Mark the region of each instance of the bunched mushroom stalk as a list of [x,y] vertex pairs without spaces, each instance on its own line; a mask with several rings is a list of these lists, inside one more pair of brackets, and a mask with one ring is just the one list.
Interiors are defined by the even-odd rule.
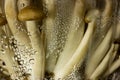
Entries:
[[44,46],[46,46],[45,50],[46,54],[46,63],[45,61],[46,64],[45,69],[46,73],[52,73],[55,67],[57,58],[54,53],[53,55],[52,52],[52,47],[54,47],[50,45],[52,45],[56,42],[53,41],[52,43],[52,39],[56,37],[53,37],[53,35],[55,31],[53,32],[55,20],[56,15],[56,11],[55,0],[43,0],[44,5],[45,3],[45,8],[47,8],[48,14],[47,12],[47,17],[45,19],[43,23],[43,31],[44,31],[46,35],[45,34],[46,40],[46,45]]
[[[105,33],[110,27],[114,28],[110,25],[109,24],[109,20],[111,17],[111,13],[112,15],[111,11],[112,1],[110,0],[105,0],[106,2],[105,8],[102,14],[101,14],[103,18],[101,20],[101,25],[97,25],[97,27],[101,27],[99,29],[101,30],[99,31],[96,30],[97,33],[99,33],[94,35],[98,38],[95,39],[99,39],[94,42],[98,41],[95,45],[95,43],[93,43],[92,47],[93,45],[92,52],[91,50],[89,54],[90,56],[89,55],[88,60],[86,68],[86,74],[89,78],[90,77],[94,70],[95,68],[96,70],[96,68],[102,59],[105,55],[107,51],[111,45],[111,41],[113,32],[113,29],[111,29],[110,33],[107,39],[107,37],[105,38],[105,34],[107,36],[106,33]],[[95,40],[93,37],[93,42]],[[94,60],[97,58],[99,60]],[[99,32],[104,32],[102,33]]]
[[119,20],[120,12],[120,0],[0,0],[0,80],[88,80],[86,79],[95,80],[119,80],[120,71],[119,73],[120,65],[120,60],[119,56],[120,50],[120,24]]
[[[85,13],[85,9],[79,9],[80,6],[81,8],[85,7],[85,2],[82,0],[76,0],[75,3],[73,10],[72,17],[71,15],[72,22],[68,23],[70,24],[70,27],[69,32],[67,36],[67,40],[63,51],[61,53],[59,58],[58,59],[55,69],[55,71],[58,70],[62,69],[64,65],[68,64],[67,63],[71,58],[74,54],[74,53],[76,50],[76,49],[80,43],[82,38],[83,38],[83,36],[85,28],[85,23],[83,19],[85,17],[83,17]],[[73,44],[74,44],[74,46],[70,46]]]
[[[63,68],[60,69],[62,70],[57,70],[59,71],[55,70],[55,80],[59,79],[60,77],[62,79],[66,76],[71,73],[75,65],[76,67],[78,63],[80,65],[81,65],[83,60],[84,57],[85,59],[85,56],[88,50],[88,45],[90,41],[90,39],[93,33],[95,26],[96,22],[95,21],[97,17],[98,15],[99,17],[99,11],[95,10],[91,11],[87,14],[86,19],[89,23],[88,22],[88,27],[83,38],[79,44],[73,55]],[[92,14],[93,11],[94,14]]]
[[[10,75],[13,80],[15,76],[16,78],[17,75],[13,68],[13,66],[17,65],[16,61],[15,63],[13,57],[13,52],[10,48],[8,44],[9,43],[8,40],[9,42],[8,35],[7,36],[4,30],[4,28],[7,23],[6,19],[5,18],[4,16],[3,18],[2,10],[1,6],[2,7],[0,4],[0,14],[1,12],[0,17],[0,39],[1,43],[0,48],[0,60],[4,63],[6,63],[4,65],[2,63],[1,65],[2,68],[1,69],[3,69],[3,73],[9,76]],[[1,0],[0,2],[2,2]],[[2,66],[3,65],[3,68]]]

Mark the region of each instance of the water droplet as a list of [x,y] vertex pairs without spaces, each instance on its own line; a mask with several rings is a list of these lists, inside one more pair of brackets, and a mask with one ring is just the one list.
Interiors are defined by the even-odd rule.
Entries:
[[27,70],[27,69],[24,65],[23,70],[25,73]]
[[4,43],[3,38],[0,42],[0,43]]
[[3,49],[7,49],[8,47],[8,46],[5,42],[2,46]]
[[19,64],[20,63],[22,66],[24,64],[24,60],[20,60]]
[[34,64],[34,59],[30,59],[29,62],[30,64]]
[[3,53],[4,55],[5,51],[6,50],[2,49],[0,50],[2,54]]
[[18,60],[17,56],[14,56],[14,60],[17,61]]
[[21,55],[19,54],[18,53],[17,58],[21,58]]
[[31,67],[29,70],[28,68],[28,72],[31,73],[32,71]]
[[14,39],[14,44],[17,44],[17,40]]

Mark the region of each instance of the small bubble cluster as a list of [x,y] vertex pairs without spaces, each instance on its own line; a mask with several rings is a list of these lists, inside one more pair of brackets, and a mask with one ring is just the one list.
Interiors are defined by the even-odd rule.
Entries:
[[17,66],[13,66],[13,70],[14,70],[16,74],[11,74],[11,78],[14,80],[25,80],[23,79],[27,76],[25,75],[30,75],[30,74],[25,72],[24,70],[26,70],[26,67],[22,66],[23,65],[19,65]]
[[[72,9],[70,8],[73,8],[73,5],[69,5],[68,3],[72,4],[71,3],[74,1],[65,0],[67,1],[58,0],[60,1],[56,1],[56,9],[57,7],[56,11],[56,15],[54,24],[53,29],[49,29],[52,31],[50,35],[48,32],[48,34],[46,33],[48,36],[51,35],[50,39],[52,39],[48,41],[51,41],[47,43],[49,43],[47,49],[47,56],[45,57],[49,57],[50,54],[54,54],[56,57],[57,58],[61,52],[62,52],[65,45],[67,39],[67,35],[71,26],[70,24],[71,22]],[[66,4],[67,2],[67,6]]]
[[74,65],[73,71],[67,76],[66,75],[65,80],[83,80],[82,78],[83,74],[82,77],[80,73],[80,69],[79,65]]
[[[31,74],[32,68],[33,63],[34,65],[34,56],[36,52],[34,49],[26,47],[25,45],[21,45],[12,35],[9,39],[9,41],[10,49],[14,51],[14,59],[13,57],[14,61],[16,61],[18,65],[19,66],[13,66],[14,71],[15,71],[17,76],[20,78],[23,78],[23,75],[30,74]],[[23,79],[19,79],[21,80]]]
[[4,54],[5,52],[8,47],[8,45],[6,41],[7,36],[4,34],[0,34],[0,53]]
[[25,27],[24,23],[16,21],[15,23],[16,27],[16,28],[18,31],[19,32],[23,32],[29,36],[31,36],[30,32],[28,32],[25,28]]

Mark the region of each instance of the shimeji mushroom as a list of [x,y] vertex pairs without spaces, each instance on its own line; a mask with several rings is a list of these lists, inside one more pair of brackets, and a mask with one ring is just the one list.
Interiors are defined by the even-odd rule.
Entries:
[[[0,69],[3,69],[3,73],[10,77],[14,80],[16,79],[21,80],[42,80],[45,78],[53,78],[56,80],[60,79],[63,80],[70,75],[70,76],[74,75],[78,77],[74,71],[74,69],[83,67],[81,62],[85,61],[85,71],[81,74],[85,75],[85,79],[96,80],[106,77],[115,71],[120,65],[120,58],[116,59],[116,56],[118,51],[120,36],[120,25],[119,21],[114,24],[110,21],[113,19],[114,15],[119,15],[119,12],[114,12],[115,6],[113,1],[120,2],[117,0],[98,0],[94,1],[90,0],[0,0],[0,8],[2,3],[2,10],[0,10],[0,65]],[[23,54],[20,59],[24,58],[25,64],[29,64],[29,59],[26,59],[32,57],[27,55],[32,52],[30,49],[34,50],[33,55],[32,65],[27,65],[20,63],[18,59],[17,61],[14,55]],[[42,4],[46,9],[46,13],[47,11],[46,17],[42,9]],[[23,67],[23,64],[27,68],[23,69],[17,69],[17,67]],[[17,45],[14,42],[10,43],[11,38],[16,41]],[[102,6],[97,2],[102,2],[103,2]],[[26,73],[29,68],[31,72]],[[42,31],[38,28],[42,26]],[[118,2],[117,8],[120,6]],[[21,71],[25,71],[24,75]],[[48,77],[45,73],[45,70],[47,74],[48,72]],[[2,64],[4,60],[5,65]],[[2,16],[5,15],[5,17]],[[78,76],[81,77],[81,75]],[[118,10],[120,9],[115,9]]]
[[[16,5],[17,1],[15,0],[5,0],[5,6],[4,4],[5,9],[5,13],[7,21],[9,25],[10,31],[11,29],[12,34],[18,42],[19,42],[23,45],[28,46],[26,47],[30,47],[30,40],[27,34],[25,33],[27,32],[21,31],[20,31],[16,28],[19,27],[23,26],[25,25],[21,25],[17,18],[17,10]],[[21,28],[26,29],[24,27]]]
[[[43,36],[41,32],[39,31],[39,27],[37,25],[36,20],[38,20],[42,21],[43,16],[44,16],[43,12],[40,8],[36,8],[38,7],[33,5],[28,4],[26,4],[30,2],[30,0],[27,2],[26,2],[23,0],[24,1],[24,5],[28,5],[25,7],[20,9],[22,10],[19,11],[18,18],[20,21],[25,21],[27,29],[30,34],[29,39],[30,37],[31,44],[33,48],[36,52],[34,56],[34,60],[35,60],[33,65],[32,68],[33,66],[32,70],[33,68],[31,79],[33,80],[37,80],[41,79],[42,80],[44,77],[45,59],[45,55],[43,43]],[[40,3],[39,3],[39,4],[43,5]]]
[[[75,3],[75,5],[73,7],[73,11],[71,16],[71,20],[73,20],[68,24],[70,24],[70,28],[68,33],[67,36],[67,40],[65,44],[65,46],[62,52],[61,52],[55,67],[54,73],[55,71],[55,76],[57,76],[60,71],[65,67],[62,66],[65,66],[67,64],[74,54],[74,53],[79,45],[81,41],[81,40],[83,37],[85,25],[84,19],[83,21],[84,17],[83,17],[85,14],[85,9],[82,7],[85,7],[85,2],[82,0],[76,0]],[[70,71],[70,68],[69,70],[65,70],[67,71],[65,72]],[[69,67],[71,67],[70,65]],[[71,68],[71,70],[71,72],[72,70]],[[80,8],[82,9],[79,9]]]
[[99,76],[103,74],[104,76],[104,73],[103,73],[107,68],[107,66],[109,71],[109,66],[111,66],[110,59],[111,61],[111,56],[113,56],[116,52],[117,49],[118,51],[118,44],[112,44],[111,48],[109,50],[106,55],[103,59],[99,65],[92,74],[90,78],[91,79],[99,79]]
[[99,11],[97,10],[92,10],[87,14],[86,19],[89,23],[88,22],[88,26],[83,38],[82,39],[76,50],[71,58],[66,64],[67,65],[64,65],[62,69],[59,71],[60,70],[55,70],[55,78],[56,80],[60,78],[62,79],[66,77],[67,75],[71,73],[75,65],[76,67],[78,63],[80,65],[81,65],[83,60],[84,60],[85,57],[88,50],[88,45],[90,42],[91,37],[93,34],[93,32],[95,28],[96,20],[97,16],[99,16]]
[[43,23],[43,29],[45,32],[46,42],[45,47],[46,45],[45,49],[46,47],[45,51],[46,53],[46,59],[45,66],[46,64],[45,69],[46,73],[52,73],[55,67],[57,59],[56,60],[55,54],[53,54],[51,53],[49,48],[52,43],[51,43],[53,38],[52,35],[53,34],[55,33],[53,32],[55,20],[56,15],[56,11],[55,0],[43,0],[43,4],[44,2],[46,9],[47,7],[47,13],[48,11],[47,16],[44,20]]
[[[110,23],[109,20],[110,18],[111,20],[112,11],[111,13],[112,9],[111,11],[112,5],[112,1],[110,0],[105,0],[106,3],[105,8],[101,15],[102,15],[101,21],[101,25],[97,25],[97,27],[101,27],[99,29],[101,28],[101,31],[97,31],[99,32],[98,36],[96,33],[97,38],[96,39],[98,40],[95,40],[99,42],[97,43],[93,42],[92,46],[97,48],[91,49],[93,50],[89,52],[89,55],[91,56],[88,57],[87,64],[85,71],[86,73],[86,77],[88,77],[89,78],[94,71],[94,70],[98,65],[102,59],[106,54],[107,51],[111,45],[111,41],[113,32],[113,28],[111,25],[107,25]],[[108,28],[111,28],[112,27],[112,30],[109,31],[111,31],[109,35],[106,39],[107,40],[104,39],[106,35],[106,33],[104,33],[110,29]],[[97,60],[94,59],[98,58],[97,59]],[[99,35],[99,39],[98,37]],[[94,42],[94,39],[93,40]]]

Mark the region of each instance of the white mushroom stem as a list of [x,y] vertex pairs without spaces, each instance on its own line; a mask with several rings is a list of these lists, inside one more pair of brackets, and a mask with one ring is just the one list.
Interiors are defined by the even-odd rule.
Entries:
[[30,44],[30,41],[27,34],[24,32],[18,30],[17,27],[19,27],[15,24],[20,24],[18,20],[17,19],[17,13],[16,4],[16,0],[5,0],[5,14],[9,25],[10,29],[16,40],[22,44],[23,45],[30,46],[29,42]]
[[105,76],[107,76],[114,72],[116,69],[120,67],[120,58],[116,60],[107,71],[106,70]]
[[[95,31],[94,30],[93,40],[92,38],[92,43],[91,44],[93,45],[90,45],[89,54],[88,53],[89,57],[88,58],[93,55],[95,54],[93,54],[96,49],[100,44],[104,38],[108,31],[110,27],[110,24],[112,20],[111,21],[112,12],[112,8],[113,4],[112,6],[112,0],[104,0],[105,2],[105,8],[103,12],[101,12],[101,18],[100,16],[97,23],[97,27]],[[87,62],[88,64],[89,62],[89,58]]]
[[119,44],[115,44],[114,51],[115,52],[111,55],[111,59],[109,61],[109,65],[110,67],[113,62],[116,56],[118,50]]
[[96,21],[95,23],[96,19],[96,15],[97,16],[99,12],[97,10],[94,10],[90,11],[90,12],[87,16],[87,20],[91,22],[88,24],[88,27],[83,38],[82,39],[79,45],[78,46],[78,47],[71,58],[62,68],[63,69],[55,69],[54,74],[55,72],[55,80],[56,80],[60,79],[58,78],[63,79],[73,71],[74,66],[77,66],[79,64],[80,66],[83,61],[87,53],[88,49],[88,45],[90,41],[93,34],[93,32],[95,27]]
[[[105,0],[106,6],[105,4],[105,8],[102,14],[101,25],[99,26],[98,24],[99,29],[98,27],[98,31],[97,29],[95,35],[96,36],[94,41],[94,38],[92,44],[93,45],[93,49],[90,51],[89,52],[90,57],[88,58],[87,62],[86,71],[85,72],[87,77],[89,78],[100,62],[105,55],[110,46],[111,39],[112,35],[112,30],[109,36],[107,37],[109,38],[104,39],[104,38],[110,27],[108,24],[109,24],[109,20],[111,19],[112,9],[112,0]],[[95,60],[96,59],[98,60]]]
[[34,48],[36,52],[34,56],[35,60],[33,65],[32,80],[43,80],[44,76],[44,72],[45,62],[45,56],[43,42],[42,36],[39,31],[38,26],[37,26],[35,21],[26,21],[27,30],[30,32],[30,37],[29,35],[30,38],[32,47]]
[[[112,36],[112,31],[113,33],[112,26],[110,29],[101,43],[97,48],[94,53],[95,54],[91,56],[86,67],[86,74],[87,78],[89,78],[96,68],[100,62],[106,54],[106,53],[108,50],[109,49]],[[96,59],[97,59],[97,60],[96,61]]]
[[109,65],[109,61],[111,57],[114,53],[114,44],[112,44],[110,49],[102,61],[99,65],[95,70],[91,76],[90,79],[93,80],[97,79],[105,70]]
[[117,39],[120,43],[120,23],[119,21],[116,27],[115,38],[116,41]]
[[[108,21],[112,13],[112,9],[113,5],[112,4],[112,0],[105,0],[105,4],[106,2],[105,7],[105,8],[102,15],[103,17],[103,23],[104,21],[105,23],[107,19]],[[105,21],[104,20],[105,18]]]
[[49,53],[51,52],[49,51],[48,46],[50,45],[52,32],[54,26],[55,18],[56,14],[55,16],[56,13],[55,0],[43,0],[43,2],[46,6],[45,7],[47,8],[48,14],[47,12],[47,17],[44,19],[43,24],[44,25],[43,30],[44,30],[46,34],[45,38],[46,36],[46,62],[45,71],[48,72],[53,72],[55,65],[56,61],[56,57],[55,57],[53,53],[53,55]]
[[[109,75],[114,72],[114,71],[120,67],[120,56],[117,60],[112,63],[105,73],[104,76],[105,77]],[[116,49],[114,53],[115,55],[117,52],[119,47],[118,43],[115,47],[116,47]]]
[[[75,7],[73,11],[72,19],[73,21],[69,24],[71,24],[71,28],[70,29],[67,37],[68,37],[66,42],[65,45],[64,49],[60,54],[60,56],[55,67],[55,70],[61,70],[62,69],[64,65],[66,65],[69,60],[71,59],[74,54],[74,53],[79,45],[81,41],[81,40],[83,37],[85,25],[84,24],[83,18],[85,11],[86,10],[82,7],[85,7],[84,1],[82,0],[76,0],[76,2],[74,3],[76,3]],[[82,9],[79,9],[80,8]]]

